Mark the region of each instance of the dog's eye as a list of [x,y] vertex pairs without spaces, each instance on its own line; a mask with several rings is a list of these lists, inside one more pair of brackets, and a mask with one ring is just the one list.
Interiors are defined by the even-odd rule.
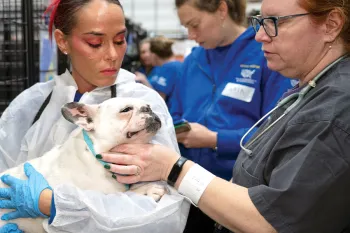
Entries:
[[128,107],[124,108],[124,109],[119,112],[121,113],[125,113],[130,111],[133,110],[133,107]]

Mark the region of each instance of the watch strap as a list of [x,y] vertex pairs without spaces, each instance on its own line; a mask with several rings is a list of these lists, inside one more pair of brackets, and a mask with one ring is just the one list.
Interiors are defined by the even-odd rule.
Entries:
[[167,182],[170,186],[174,187],[175,184],[179,176],[179,175],[182,170],[183,166],[188,159],[184,157],[181,156],[176,162],[173,166],[171,171],[168,177]]

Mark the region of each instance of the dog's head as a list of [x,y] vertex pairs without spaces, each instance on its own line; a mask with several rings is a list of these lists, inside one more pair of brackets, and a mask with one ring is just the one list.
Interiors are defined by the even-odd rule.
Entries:
[[90,105],[74,102],[68,103],[63,106],[61,111],[64,117],[69,121],[81,127],[87,131],[90,131],[97,140],[104,140],[106,144],[112,144],[116,145],[126,143],[145,143],[150,141],[152,136],[154,136],[161,127],[161,119],[155,114],[147,103],[140,99],[132,98],[124,98],[118,97],[107,100],[98,105]]

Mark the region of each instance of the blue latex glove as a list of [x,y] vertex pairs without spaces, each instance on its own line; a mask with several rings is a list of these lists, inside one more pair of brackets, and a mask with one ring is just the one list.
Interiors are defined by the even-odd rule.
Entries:
[[0,228],[0,233],[25,233],[22,230],[18,229],[18,228],[17,224],[9,223]]
[[39,209],[39,199],[41,192],[45,189],[51,189],[51,188],[45,178],[38,172],[28,163],[24,163],[24,172],[28,178],[27,180],[21,180],[12,176],[8,175],[4,175],[1,177],[2,183],[3,182],[9,186],[9,188],[0,188],[0,209],[15,209],[15,211],[4,214],[1,219],[5,221],[18,218],[26,218],[47,217],[49,216],[43,215]]

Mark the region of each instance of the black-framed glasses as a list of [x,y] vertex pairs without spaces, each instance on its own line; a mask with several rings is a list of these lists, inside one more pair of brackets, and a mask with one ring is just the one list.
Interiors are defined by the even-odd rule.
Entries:
[[278,34],[278,24],[279,20],[283,20],[293,18],[308,15],[311,13],[304,13],[302,14],[298,14],[283,16],[274,16],[264,17],[264,18],[259,15],[257,16],[253,16],[249,18],[251,23],[251,24],[257,33],[262,25],[267,35],[271,37],[276,37]]

